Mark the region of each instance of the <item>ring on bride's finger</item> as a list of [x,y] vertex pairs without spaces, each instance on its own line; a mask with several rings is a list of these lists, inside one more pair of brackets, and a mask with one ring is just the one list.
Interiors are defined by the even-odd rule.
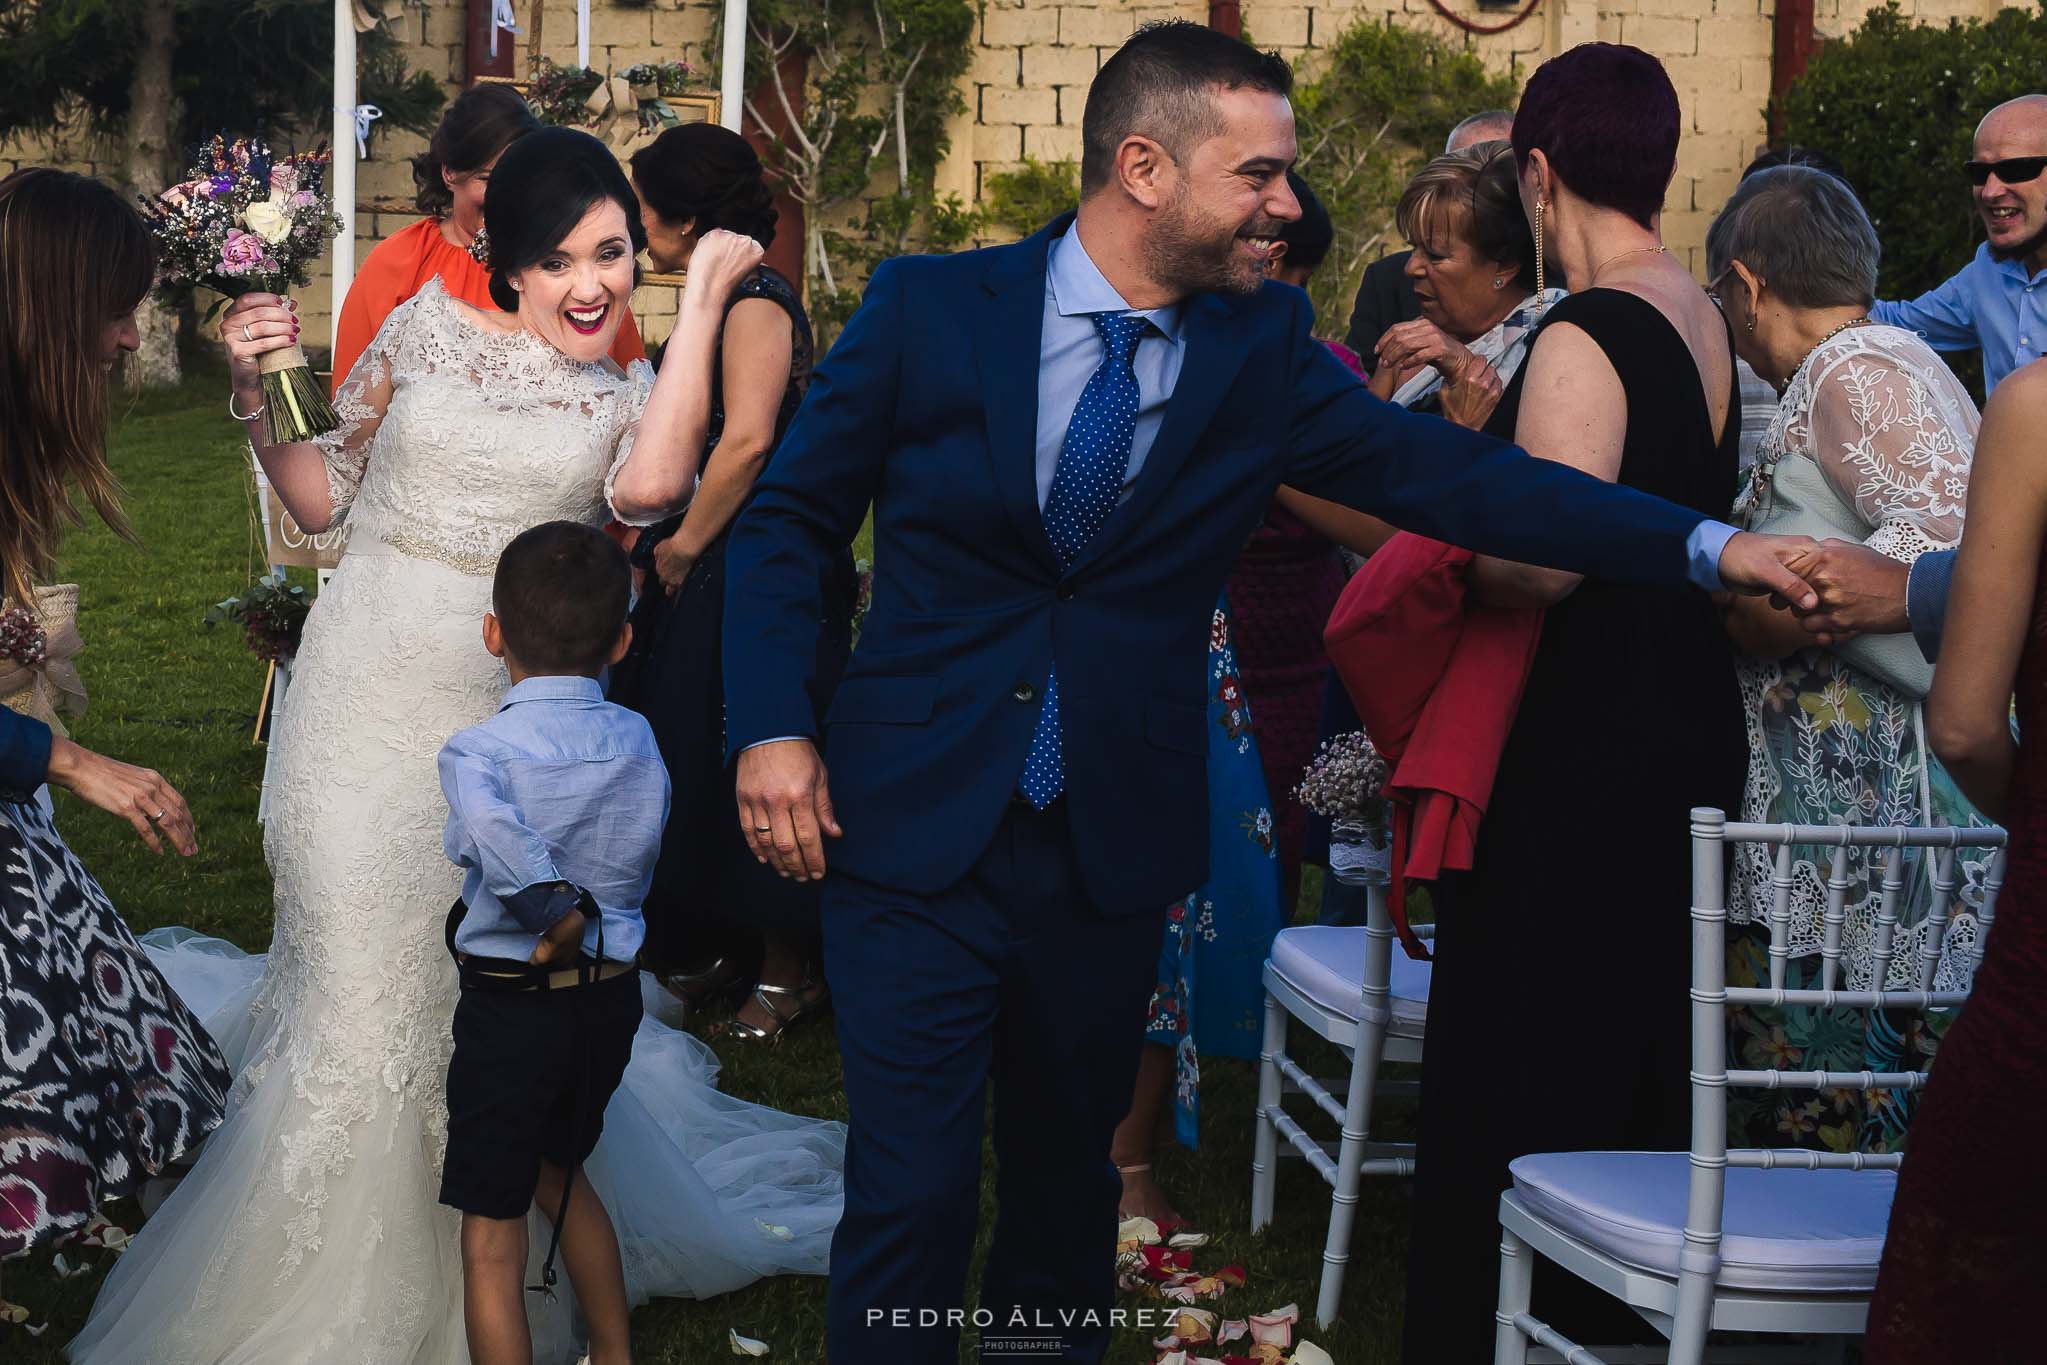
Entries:
[[245,337],[245,341],[253,342],[254,339],[249,324],[243,324],[242,328]]
[[166,814],[164,810],[160,809],[148,817],[151,823],[160,822],[165,818]]
[[754,826],[755,833],[765,834],[772,833],[772,826]]

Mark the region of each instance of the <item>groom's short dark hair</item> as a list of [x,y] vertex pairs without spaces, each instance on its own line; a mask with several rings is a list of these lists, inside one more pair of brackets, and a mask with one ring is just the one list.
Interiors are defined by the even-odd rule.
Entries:
[[1191,21],[1177,20],[1145,24],[1103,64],[1090,86],[1082,118],[1083,142],[1081,189],[1084,196],[1108,183],[1119,146],[1133,134],[1156,140],[1176,161],[1221,129],[1212,96],[1214,88],[1255,90],[1290,95],[1293,80],[1290,68],[1276,53],[1262,52],[1241,41]]
[[631,572],[624,552],[603,532],[577,522],[553,521],[529,529],[511,540],[500,556],[493,584],[493,605],[507,652],[529,671],[595,676],[606,665],[627,616]]

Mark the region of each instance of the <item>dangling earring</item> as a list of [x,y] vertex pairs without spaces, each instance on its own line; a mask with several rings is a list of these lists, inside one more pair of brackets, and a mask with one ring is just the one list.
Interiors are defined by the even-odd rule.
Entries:
[[1538,297],[1546,291],[1546,268],[1544,244],[1543,216],[1544,204],[1539,196],[1534,206],[1533,225],[1533,235],[1535,256],[1536,290]]

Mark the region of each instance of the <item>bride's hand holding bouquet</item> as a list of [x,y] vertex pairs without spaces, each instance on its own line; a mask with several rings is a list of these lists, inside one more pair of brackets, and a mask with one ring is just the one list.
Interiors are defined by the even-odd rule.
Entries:
[[261,141],[216,136],[201,146],[187,178],[142,205],[159,247],[164,283],[208,288],[233,301],[222,328],[235,376],[236,411],[250,421],[261,416],[267,447],[301,442],[334,429],[339,424],[324,387],[317,381],[297,343],[297,320],[284,290],[309,283],[311,269],[342,229],[324,186],[329,157],[325,150],[277,157]]

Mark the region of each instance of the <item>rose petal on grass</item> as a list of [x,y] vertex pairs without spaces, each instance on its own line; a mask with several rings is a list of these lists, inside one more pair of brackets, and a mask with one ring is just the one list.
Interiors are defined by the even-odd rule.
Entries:
[[1118,1235],[1119,1250],[1127,1250],[1158,1243],[1162,1240],[1158,1226],[1153,1220],[1141,1216],[1125,1219],[1119,1224]]
[[1182,1308],[1175,1313],[1172,1320],[1173,1335],[1178,1338],[1179,1344],[1192,1345],[1214,1341],[1218,1315],[1211,1310],[1196,1308]]
[[1254,1315],[1247,1320],[1251,1337],[1254,1343],[1276,1345],[1283,1348],[1290,1346],[1293,1340],[1293,1327],[1299,1317],[1297,1304],[1290,1304],[1264,1315]]
[[1249,1336],[1249,1327],[1246,1319],[1223,1320],[1217,1332],[1216,1340],[1220,1345]]
[[1285,1353],[1281,1346],[1271,1343],[1261,1343],[1251,1348],[1250,1359],[1257,1365],[1283,1365]]
[[1205,1246],[1210,1240],[1209,1234],[1196,1232],[1175,1233],[1167,1242],[1172,1249],[1191,1249]]
[[735,1355],[746,1357],[764,1357],[770,1352],[767,1342],[740,1335],[735,1329],[728,1329],[731,1352]]
[[1320,1347],[1309,1341],[1302,1341],[1295,1348],[1288,1365],[1334,1365],[1333,1358]]

